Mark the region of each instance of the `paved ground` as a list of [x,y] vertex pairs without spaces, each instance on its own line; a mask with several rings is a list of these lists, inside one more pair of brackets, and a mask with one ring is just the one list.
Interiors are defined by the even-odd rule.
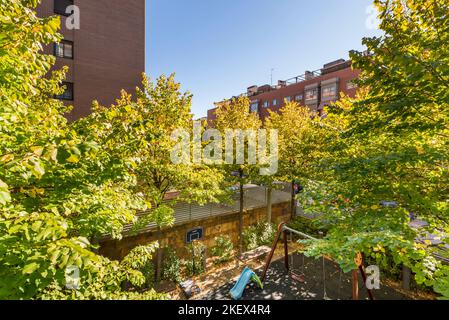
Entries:
[[[343,274],[338,267],[328,260],[325,261],[325,281],[323,281],[323,262],[321,258],[317,260],[308,258],[304,258],[304,268],[302,268],[303,255],[299,254],[293,255],[293,264],[298,274],[304,270],[305,279],[304,283],[298,282],[294,280],[287,274],[283,263],[283,259],[273,262],[267,276],[263,291],[253,284],[248,286],[243,296],[242,300],[321,300],[325,299],[336,300],[348,300],[352,299],[351,274]],[[408,297],[391,288],[382,285],[381,289],[374,292],[375,298],[379,300],[402,300],[409,299]],[[208,300],[226,300],[230,299],[229,292],[236,280],[235,278],[227,284],[201,298]],[[362,284],[361,279],[359,279],[359,283],[360,299],[367,299],[367,294],[365,289]],[[260,275],[263,269],[257,269],[256,273]],[[290,255],[290,264],[292,258]],[[326,285],[324,291],[324,282]]]

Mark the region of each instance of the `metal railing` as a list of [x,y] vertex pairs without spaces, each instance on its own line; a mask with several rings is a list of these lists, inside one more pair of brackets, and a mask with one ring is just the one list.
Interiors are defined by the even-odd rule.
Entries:
[[[191,203],[179,202],[174,205],[174,227],[189,223],[214,217],[226,215],[239,212],[240,202],[239,192],[237,191],[234,195],[231,204],[214,203],[210,203],[203,206],[195,203]],[[252,210],[265,207],[267,206],[267,195],[266,188],[261,186],[246,186],[244,190],[244,210]],[[289,202],[291,196],[288,184],[281,185],[281,189],[272,190],[272,205]],[[155,223],[151,223],[144,228],[140,229],[138,233],[144,233],[154,231],[157,227]],[[130,233],[134,225],[129,225],[124,228],[124,233],[125,235]],[[142,216],[150,212],[141,212],[137,214]]]

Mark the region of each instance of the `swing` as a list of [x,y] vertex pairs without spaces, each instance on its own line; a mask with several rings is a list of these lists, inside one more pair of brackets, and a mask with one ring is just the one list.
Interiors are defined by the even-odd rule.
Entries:
[[325,259],[323,255],[322,259],[322,263],[323,277],[323,300],[333,300],[327,295],[326,286],[326,281],[325,264]]
[[[289,265],[290,265],[290,261],[288,249],[288,238],[290,234],[290,241],[292,238],[292,233],[307,239],[318,241],[318,239],[297,230],[295,230],[287,226],[286,223],[281,223],[278,228],[278,231],[269,254],[266,259],[265,265],[262,274],[261,279],[262,283],[265,281],[267,274],[269,268],[278,244],[281,239],[282,235],[284,235],[284,261],[285,267],[292,279],[301,282],[305,282],[304,265],[304,254],[303,257],[302,274],[295,270],[290,270]],[[366,274],[363,267],[363,259],[361,253],[357,253],[356,262],[358,269],[352,271],[352,300],[359,300],[358,287],[358,272],[361,273],[364,283],[366,283]],[[323,300],[332,300],[327,294],[326,281],[325,258],[326,257],[322,256],[323,291]],[[337,300],[340,300],[341,289],[343,272],[341,268],[336,272],[340,272],[339,279],[339,283],[337,296]],[[373,292],[366,287],[369,299],[374,300]],[[293,254],[292,256],[291,265],[293,266],[294,261]]]
[[[327,295],[326,284],[326,280],[325,263],[325,259],[323,255],[322,260],[323,282],[323,300],[334,300]],[[337,271],[339,274],[338,288],[337,292],[337,296],[336,300],[340,300],[341,295],[341,291],[342,281],[343,272],[341,268]],[[329,276],[331,277],[336,274],[334,273]]]
[[305,281],[305,275],[304,270],[305,260],[304,253],[302,256],[302,264],[301,271],[297,270],[295,270],[294,258],[295,254],[292,254],[291,257],[291,264],[292,268],[289,271],[290,277],[294,280],[298,282],[304,283]]

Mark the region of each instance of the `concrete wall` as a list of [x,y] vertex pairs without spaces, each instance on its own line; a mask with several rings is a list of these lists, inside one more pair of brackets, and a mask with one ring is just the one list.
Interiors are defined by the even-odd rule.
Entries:
[[[213,246],[215,237],[222,235],[228,235],[232,240],[236,248],[238,244],[238,213],[230,213],[230,214],[214,217],[182,225],[163,231],[163,245],[172,247],[182,256],[186,254],[185,250],[186,242],[185,244],[186,233],[193,228],[200,227],[204,227],[204,243],[209,248]],[[100,253],[112,259],[120,260],[130,252],[135,247],[141,245],[146,245],[157,240],[156,232],[148,232],[140,235],[125,238],[121,241],[113,240],[107,240],[100,243]],[[272,206],[272,216],[273,222],[277,224],[288,220],[290,216],[290,203],[281,203]],[[244,218],[244,226],[247,227],[261,221],[266,221],[266,207],[245,211]]]

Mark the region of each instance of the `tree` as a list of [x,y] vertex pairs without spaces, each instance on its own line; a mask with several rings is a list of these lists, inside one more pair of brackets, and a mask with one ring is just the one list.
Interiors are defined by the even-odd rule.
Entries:
[[319,120],[315,119],[315,114],[308,108],[300,105],[295,102],[287,102],[283,108],[278,112],[270,111],[270,115],[265,124],[266,128],[278,130],[279,136],[279,170],[276,176],[277,180],[291,183],[292,188],[291,201],[292,212],[291,213],[292,219],[295,215],[295,197],[294,186],[296,181],[303,183],[315,176],[314,174],[318,167],[317,165],[324,155],[325,150],[323,147],[325,140],[325,132],[320,125]]
[[[220,131],[223,137],[227,136],[234,141],[234,138],[235,130],[239,130],[243,134],[248,134],[248,130],[257,134],[257,130],[261,129],[261,122],[258,114],[250,111],[250,100],[245,97],[240,97],[220,103],[216,111],[216,119],[213,124],[216,129]],[[247,135],[241,139],[244,143],[244,161],[237,159],[237,154],[232,149],[232,159],[222,166],[226,176],[224,177],[231,183],[238,183],[240,192],[239,209],[239,254],[243,253],[243,226],[244,204],[244,185],[249,182],[253,178],[259,176],[258,166],[255,164],[251,164],[245,161],[248,157],[249,136]],[[257,148],[257,142],[253,142],[252,148]],[[234,142],[232,142],[232,147],[234,147]],[[226,152],[224,144],[224,154]]]
[[[173,226],[174,221],[173,206],[176,201],[204,204],[210,202],[218,202],[223,193],[221,189],[222,174],[217,170],[201,164],[192,163],[189,159],[185,162],[179,163],[173,162],[172,153],[180,139],[173,134],[181,129],[190,135],[193,129],[193,121],[191,111],[191,94],[180,92],[180,84],[175,82],[174,75],[168,77],[162,76],[153,84],[144,74],[142,84],[142,89],[137,88],[135,100],[130,94],[123,92],[121,97],[116,104],[108,108],[96,105],[91,115],[80,121],[77,125],[77,130],[91,140],[101,145],[110,165],[126,168],[125,176],[129,176],[135,181],[134,192],[141,195],[150,209],[146,215],[140,216],[134,227],[135,232],[154,221],[158,228],[158,238],[161,242],[162,229]],[[163,246],[161,244],[157,256],[156,280],[160,281],[161,262]],[[166,201],[168,192],[176,194],[175,198]],[[188,152],[190,156],[190,139],[187,139]]]
[[[55,17],[39,19],[34,11],[38,1],[12,0],[0,0],[0,218],[0,299],[118,299],[127,298],[146,299],[165,298],[151,290],[141,294],[122,290],[123,282],[129,282],[137,288],[146,280],[141,272],[123,264],[109,260],[95,253],[96,248],[89,240],[107,233],[118,239],[125,224],[136,221],[135,210],[145,208],[144,199],[132,191],[135,184],[118,161],[106,161],[108,156],[97,143],[79,134],[62,115],[69,110],[61,101],[53,98],[64,90],[60,86],[65,71],[49,72],[55,58],[42,54],[42,46],[62,39],[57,33],[59,18]],[[76,290],[67,289],[68,270],[79,270],[80,288]]]
[[[449,5],[447,1],[413,0],[376,1],[384,36],[363,39],[369,54],[358,52],[350,53],[354,66],[362,71],[358,82],[361,91],[355,99],[344,98],[336,107],[328,110],[329,116],[325,121],[329,127],[337,128],[338,138],[328,147],[332,154],[321,162],[320,174],[326,181],[314,195],[322,200],[314,208],[327,212],[327,219],[332,225],[326,239],[311,245],[310,254],[329,254],[338,260],[345,269],[354,268],[353,256],[357,250],[375,258],[381,263],[390,255],[397,264],[401,263],[411,268],[415,274],[416,281],[431,286],[444,297],[449,297],[449,269],[434,257],[435,249],[429,242],[418,243],[414,241],[421,231],[442,235],[443,241],[447,243],[448,224],[449,148],[449,58],[448,41]],[[417,216],[431,224],[426,230],[417,231],[409,227],[410,216]],[[397,206],[381,206],[382,201],[396,201]]]

